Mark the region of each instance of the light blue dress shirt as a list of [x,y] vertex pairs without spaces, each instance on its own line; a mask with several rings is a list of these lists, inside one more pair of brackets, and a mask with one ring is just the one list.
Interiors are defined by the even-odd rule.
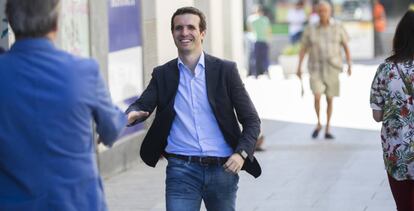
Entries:
[[184,155],[201,156],[207,156],[226,157],[230,156],[233,152],[232,148],[226,142],[211,108],[208,99],[206,85],[204,53],[202,53],[196,66],[194,73],[178,58],[179,80],[179,84],[174,104],[174,108],[177,114],[173,122],[168,139],[168,143],[165,151],[169,153]]

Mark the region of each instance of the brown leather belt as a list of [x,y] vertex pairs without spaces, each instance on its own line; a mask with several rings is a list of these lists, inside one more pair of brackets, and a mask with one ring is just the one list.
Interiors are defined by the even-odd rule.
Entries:
[[228,159],[228,157],[222,157],[204,156],[188,156],[182,155],[165,153],[165,157],[170,158],[175,158],[183,160],[194,163],[198,163],[202,165],[223,165]]

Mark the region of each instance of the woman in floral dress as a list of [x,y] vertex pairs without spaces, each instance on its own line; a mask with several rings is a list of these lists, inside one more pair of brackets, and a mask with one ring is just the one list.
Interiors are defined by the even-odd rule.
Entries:
[[414,211],[414,107],[413,103],[414,89],[414,11],[410,10],[402,18],[397,27],[393,42],[393,54],[380,65],[372,82],[370,101],[373,112],[373,118],[378,122],[382,122],[381,138],[383,150],[383,157],[392,193],[396,203],[398,211]]

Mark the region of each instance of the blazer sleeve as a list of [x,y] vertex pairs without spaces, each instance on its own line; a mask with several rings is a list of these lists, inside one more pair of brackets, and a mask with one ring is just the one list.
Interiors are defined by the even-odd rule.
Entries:
[[237,68],[235,63],[231,63],[229,74],[231,74],[227,78],[227,82],[229,86],[230,97],[237,116],[238,120],[241,124],[243,128],[241,137],[239,138],[238,145],[235,150],[237,152],[241,150],[245,150],[248,155],[250,160],[253,161],[253,155],[255,147],[256,142],[260,132],[260,119],[256,110],[247,92],[241,79]]
[[157,105],[158,94],[157,79],[157,72],[159,71],[156,67],[152,73],[152,77],[148,85],[144,91],[138,99],[133,103],[129,106],[125,112],[127,114],[132,111],[145,111],[150,113],[151,114],[146,117],[138,120],[134,122],[127,126],[132,126],[140,122],[144,121],[149,117],[156,107]]
[[99,135],[101,140],[105,145],[110,146],[114,143],[125,127],[127,122],[126,115],[117,107],[113,104],[107,88],[101,75],[100,76],[98,65],[94,63],[96,75],[95,92],[96,101],[93,111],[93,116],[96,123],[96,130]]

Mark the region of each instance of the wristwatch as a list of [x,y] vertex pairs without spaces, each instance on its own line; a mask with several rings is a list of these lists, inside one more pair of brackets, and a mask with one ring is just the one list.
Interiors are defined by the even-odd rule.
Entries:
[[244,150],[240,150],[237,152],[245,161],[248,156],[247,152]]

